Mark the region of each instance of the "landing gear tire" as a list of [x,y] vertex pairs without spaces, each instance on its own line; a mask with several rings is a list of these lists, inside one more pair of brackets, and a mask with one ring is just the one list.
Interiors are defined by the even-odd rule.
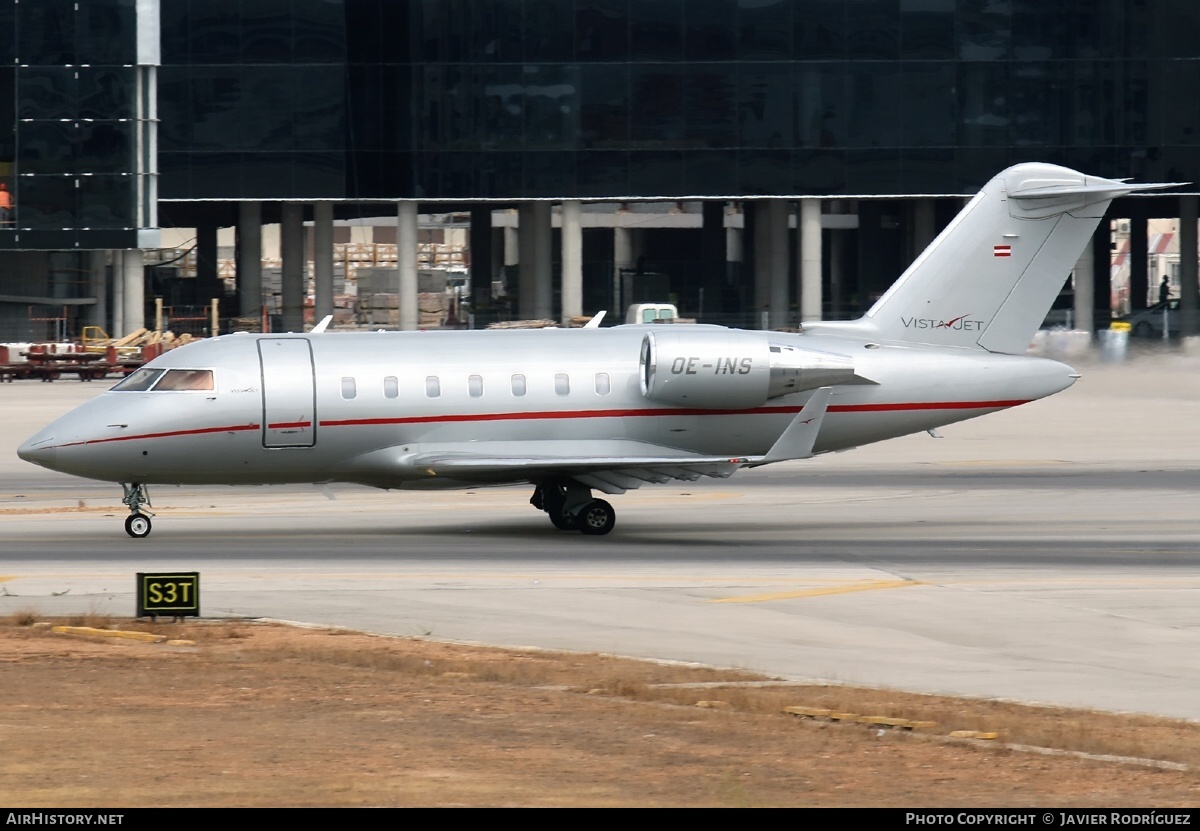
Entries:
[[568,531],[577,529],[577,518],[566,513],[560,509],[557,511],[550,511],[548,514],[553,525],[559,530]]
[[615,525],[615,511],[611,505],[604,500],[596,499],[587,503],[578,513],[575,518],[576,525],[583,535],[607,535]]
[[136,538],[144,538],[150,533],[152,525],[149,517],[139,513],[135,513],[126,518],[125,523],[125,529],[129,536]]

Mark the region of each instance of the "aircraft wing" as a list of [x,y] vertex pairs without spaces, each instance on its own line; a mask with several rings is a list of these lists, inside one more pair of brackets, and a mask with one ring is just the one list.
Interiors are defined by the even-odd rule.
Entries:
[[426,447],[405,459],[405,464],[428,475],[475,482],[535,481],[555,477],[567,477],[608,494],[617,494],[649,484],[656,484],[674,480],[693,481],[705,476],[724,478],[760,457],[707,456],[675,452],[668,448],[625,440],[586,442],[587,448],[581,448],[578,442],[547,441],[519,442],[519,451],[507,442],[473,442],[470,450],[462,450],[460,444],[440,449]]
[[701,455],[636,441],[620,439],[581,442],[571,441],[472,442],[465,451],[462,444],[434,447],[426,445],[403,458],[403,464],[427,475],[474,482],[531,481],[557,477],[566,477],[607,494],[619,494],[646,484],[660,484],[672,480],[694,481],[702,477],[726,478],[742,467],[810,457],[832,393],[829,387],[817,390],[766,454],[735,457]]

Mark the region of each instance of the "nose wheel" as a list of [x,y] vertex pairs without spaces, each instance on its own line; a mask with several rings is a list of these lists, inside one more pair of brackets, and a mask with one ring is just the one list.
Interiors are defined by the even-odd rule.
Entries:
[[150,518],[154,514],[149,511],[144,511],[142,506],[149,506],[150,500],[146,486],[140,483],[121,483],[124,493],[122,502],[129,507],[131,514],[125,521],[125,529],[128,535],[134,538],[144,538],[150,533],[152,526]]

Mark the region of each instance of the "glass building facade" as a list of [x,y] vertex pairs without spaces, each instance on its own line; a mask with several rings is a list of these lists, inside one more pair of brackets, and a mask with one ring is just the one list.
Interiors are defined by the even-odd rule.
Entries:
[[0,181],[12,197],[12,209],[0,226],[0,249],[88,249],[137,247],[140,229],[155,224],[146,152],[152,128],[147,69],[139,66],[137,6],[132,0],[0,0],[0,53],[0,162]]
[[[997,170],[1021,160],[1054,161],[1101,175],[1172,181],[1200,181],[1200,5],[1191,0],[421,0],[162,0],[159,159],[162,199],[507,200],[542,198],[956,194],[973,192]],[[127,97],[104,98],[124,34],[102,38],[108,67],[76,79],[42,72],[28,81],[42,91],[34,115],[48,118],[71,84],[75,111],[100,102],[112,121],[129,113]],[[45,142],[76,146],[79,164],[109,164],[131,140],[119,123],[66,129],[56,115]],[[69,63],[67,55],[46,35],[39,61]],[[67,194],[46,194],[40,212],[58,210]]]

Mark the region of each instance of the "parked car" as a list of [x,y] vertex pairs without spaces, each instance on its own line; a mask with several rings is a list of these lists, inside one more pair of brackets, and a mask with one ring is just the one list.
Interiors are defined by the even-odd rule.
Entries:
[[1164,327],[1164,318],[1169,335],[1174,336],[1179,334],[1180,319],[1179,310],[1181,301],[1177,298],[1158,303],[1144,310],[1139,311],[1129,316],[1127,320],[1131,327],[1131,336],[1145,338],[1162,338]]

